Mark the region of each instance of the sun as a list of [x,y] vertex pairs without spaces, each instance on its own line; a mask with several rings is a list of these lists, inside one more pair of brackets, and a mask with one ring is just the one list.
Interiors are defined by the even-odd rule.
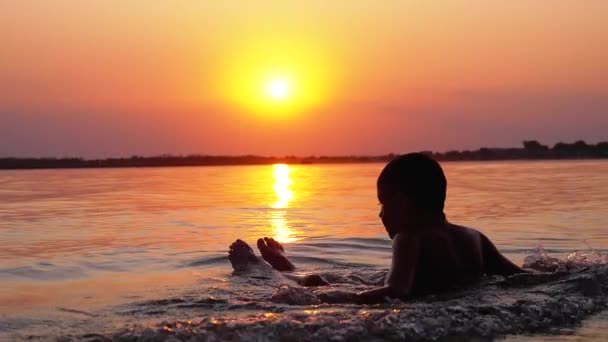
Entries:
[[333,50],[322,41],[309,40],[299,36],[293,36],[287,35],[261,37],[253,36],[245,41],[240,39],[238,44],[227,46],[226,56],[218,67],[218,100],[234,109],[240,115],[251,115],[265,119],[290,119],[300,115],[305,115],[326,104],[333,98],[337,85],[338,76],[342,74],[331,56],[326,52]]
[[290,92],[290,84],[286,80],[282,79],[274,79],[269,82],[267,86],[268,95],[273,99],[277,100],[281,100],[285,99],[289,96]]

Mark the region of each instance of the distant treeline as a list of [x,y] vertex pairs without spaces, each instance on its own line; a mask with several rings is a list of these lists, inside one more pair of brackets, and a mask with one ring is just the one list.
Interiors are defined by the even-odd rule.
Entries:
[[[190,166],[237,165],[251,165],[285,163],[292,164],[335,163],[355,163],[384,162],[392,159],[397,155],[392,153],[387,155],[373,156],[319,156],[299,157],[295,156],[275,157],[268,157],[252,155],[238,156],[223,156],[193,155],[183,156],[165,155],[148,157],[138,156],[133,156],[129,158],[114,158],[89,160],[81,158],[0,158],[0,169],[35,169],[58,168],[95,168],[128,167]],[[427,151],[422,152],[442,161],[480,161],[503,160],[568,159],[587,159],[608,158],[608,142],[601,142],[597,144],[588,144],[582,140],[571,143],[565,143],[559,142],[552,147],[546,146],[534,140],[523,141],[523,148],[489,148],[485,147],[475,150],[459,151],[455,150],[442,153]]]
[[516,160],[520,159],[524,160],[529,159],[589,159],[608,158],[608,142],[600,142],[596,144],[588,144],[584,141],[580,140],[573,143],[568,143],[558,142],[552,147],[544,145],[535,140],[527,140],[523,142],[523,148],[490,148],[484,147],[477,150],[469,151],[450,151],[443,153],[437,153],[427,152],[437,159],[453,161],[463,160]]

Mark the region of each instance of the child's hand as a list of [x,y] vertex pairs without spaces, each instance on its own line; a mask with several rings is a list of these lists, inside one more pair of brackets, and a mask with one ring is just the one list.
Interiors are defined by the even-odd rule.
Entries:
[[376,296],[372,294],[371,295],[369,291],[363,291],[365,292],[360,292],[356,294],[356,303],[359,304],[372,304],[376,302],[377,302],[377,296]]
[[389,287],[382,287],[371,290],[358,293],[356,296],[357,303],[362,304],[372,304],[384,302],[386,301],[386,297],[394,297],[393,293],[394,291]]

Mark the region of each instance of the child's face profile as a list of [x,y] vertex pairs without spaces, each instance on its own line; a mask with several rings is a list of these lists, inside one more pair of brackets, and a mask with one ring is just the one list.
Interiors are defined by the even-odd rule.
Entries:
[[404,194],[400,192],[394,192],[378,187],[377,191],[378,197],[381,207],[379,214],[379,216],[388,234],[391,239],[399,232],[406,228],[408,215],[408,202]]

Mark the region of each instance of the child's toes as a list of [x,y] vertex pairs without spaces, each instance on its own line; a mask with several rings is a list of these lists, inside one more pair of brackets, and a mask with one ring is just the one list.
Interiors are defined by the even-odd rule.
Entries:
[[283,249],[280,243],[272,238],[270,240],[271,245],[273,249],[277,249],[281,250]]
[[272,249],[276,249],[277,248],[276,243],[276,241],[272,238],[265,237],[264,239],[268,248]]
[[257,245],[260,250],[260,251],[264,251],[267,248],[265,240],[263,238],[259,238],[257,241]]

